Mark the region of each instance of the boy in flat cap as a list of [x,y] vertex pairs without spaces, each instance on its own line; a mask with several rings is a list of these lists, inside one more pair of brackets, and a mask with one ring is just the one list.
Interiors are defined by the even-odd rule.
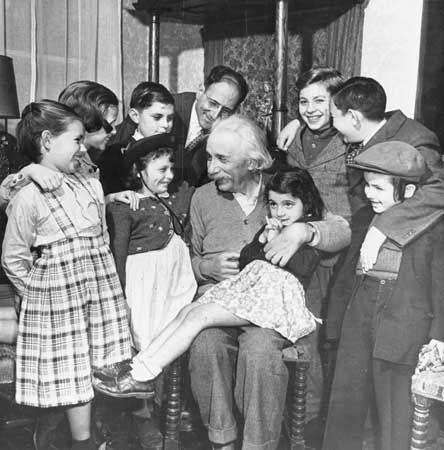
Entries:
[[[427,225],[430,215],[440,215],[440,209],[444,207],[444,173],[439,142],[436,135],[417,121],[408,118],[399,110],[385,113],[386,103],[386,94],[380,83],[369,77],[353,77],[346,81],[340,89],[333,95],[330,107],[334,126],[343,136],[344,141],[348,144],[347,162],[351,162],[355,155],[366,152],[370,147],[378,143],[397,141],[408,143],[420,151],[432,173],[427,182],[420,186],[415,196],[376,219],[363,242],[361,258],[366,268],[370,268],[376,259],[381,244],[388,238],[393,240],[402,247],[417,237]],[[364,182],[361,170],[348,169],[350,201],[353,214],[368,203],[363,192]]]
[[431,175],[424,158],[413,146],[398,141],[375,144],[356,157],[350,167],[362,171],[365,182],[365,194],[372,208],[362,208],[356,216],[353,225],[352,243],[332,294],[327,319],[327,338],[338,338],[343,323],[324,439],[323,450],[354,450],[362,447],[364,426],[368,411],[370,396],[375,395],[382,450],[402,450],[409,448],[412,411],[410,384],[421,346],[429,342],[444,356],[444,305],[442,298],[444,279],[442,272],[444,261],[444,211],[430,218],[423,232],[403,248],[390,239],[386,239],[381,247],[375,264],[368,271],[359,260],[360,247],[368,229],[394,207],[407,199],[413,199],[419,187],[425,183]]

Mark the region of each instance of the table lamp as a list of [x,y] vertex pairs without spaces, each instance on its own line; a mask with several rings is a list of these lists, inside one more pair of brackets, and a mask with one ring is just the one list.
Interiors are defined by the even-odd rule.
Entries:
[[0,55],[0,118],[16,118],[20,116],[14,71],[12,58],[6,56]]

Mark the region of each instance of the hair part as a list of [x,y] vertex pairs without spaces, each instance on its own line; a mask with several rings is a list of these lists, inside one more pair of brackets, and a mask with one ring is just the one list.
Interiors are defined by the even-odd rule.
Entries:
[[264,192],[265,201],[269,202],[269,192],[271,191],[283,194],[289,194],[295,198],[300,199],[303,205],[303,209],[304,215],[301,221],[315,221],[322,220],[324,213],[325,206],[319,191],[316,186],[311,176],[307,170],[299,168],[290,168],[292,169],[276,172],[266,184]]
[[267,149],[267,145],[265,132],[256,124],[251,120],[238,114],[235,114],[227,118],[218,120],[212,128],[211,135],[217,134],[223,132],[229,133],[236,136],[239,147],[239,151],[246,159],[255,161],[257,170],[261,171],[270,167],[273,162],[272,158]]
[[372,78],[362,77],[354,77],[346,81],[340,89],[333,95],[333,101],[337,108],[344,114],[349,110],[355,110],[360,112],[367,120],[379,122],[384,119],[385,110],[387,101],[385,92],[381,84]]
[[160,147],[139,158],[126,169],[128,173],[124,180],[123,184],[126,189],[136,191],[140,191],[143,187],[143,182],[141,172],[146,169],[150,162],[162,156],[169,156],[170,161],[174,163],[174,149],[170,147]]
[[117,108],[119,104],[117,97],[111,90],[99,83],[87,80],[81,80],[69,84],[59,95],[58,101],[70,107],[82,118],[86,131],[90,132],[94,132],[103,128],[110,133],[110,125],[104,120],[104,115],[109,107],[112,106]]
[[209,86],[215,83],[223,82],[227,82],[233,84],[237,88],[239,95],[239,99],[237,105],[238,106],[243,102],[247,95],[249,90],[248,85],[245,79],[240,72],[238,72],[229,67],[223,65],[219,65],[212,68],[209,74],[206,78],[204,82],[205,91]]
[[316,83],[320,83],[325,86],[326,89],[329,94],[332,95],[336,92],[343,86],[345,79],[341,73],[337,70],[331,67],[323,66],[314,67],[306,71],[300,75],[296,83],[296,87],[299,92],[303,89],[311,85]]
[[139,111],[139,112],[150,107],[156,102],[164,104],[173,105],[174,107],[174,98],[167,88],[163,84],[147,81],[138,84],[131,93],[130,107]]
[[61,103],[50,100],[43,100],[39,102],[33,102],[27,105],[23,110],[21,115],[21,119],[17,125],[16,132],[18,150],[31,161],[35,163],[40,163],[42,156],[42,148],[41,139],[43,131],[48,131],[55,137],[64,133],[71,124],[76,121],[82,123],[81,119],[72,109]]

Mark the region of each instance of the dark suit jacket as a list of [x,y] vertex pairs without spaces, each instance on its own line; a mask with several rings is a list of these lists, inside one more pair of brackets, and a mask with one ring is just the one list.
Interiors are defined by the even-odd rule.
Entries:
[[[430,339],[444,340],[444,304],[442,297],[444,290],[444,277],[442,271],[444,264],[444,220],[442,216],[434,224],[430,224],[427,230],[404,248],[398,277],[392,295],[382,309],[375,334],[375,346],[373,350],[373,357],[397,363],[415,365],[420,347]],[[328,309],[326,335],[328,339],[339,339],[343,318],[348,305],[353,301],[353,293],[364,278],[355,275],[355,269],[361,245],[372,217],[371,208],[364,208],[354,218],[352,242],[332,292]]]
[[[432,171],[432,175],[425,184],[420,187],[412,198],[392,208],[385,214],[378,217],[374,225],[387,236],[401,246],[405,245],[423,232],[433,218],[437,218],[441,213],[440,209],[444,208],[444,173],[438,136],[418,122],[406,117],[401,111],[397,110],[386,114],[387,122],[370,140],[365,146],[364,150],[378,143],[390,141],[400,141],[408,143],[420,151]],[[348,174],[350,189],[350,198],[354,212],[369,203],[364,194],[364,184],[363,171],[348,168]]]
[[176,138],[177,151],[176,162],[176,171],[178,179],[187,181],[190,185],[198,187],[208,182],[207,169],[206,140],[203,141],[190,152],[185,150],[185,146],[193,105],[196,99],[196,93],[186,92],[173,95],[175,102],[175,114],[172,132]]

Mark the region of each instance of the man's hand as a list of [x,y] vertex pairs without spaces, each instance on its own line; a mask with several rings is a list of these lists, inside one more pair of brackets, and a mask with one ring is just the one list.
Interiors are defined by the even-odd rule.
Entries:
[[140,201],[140,199],[136,192],[129,190],[119,192],[115,193],[106,195],[106,202],[108,203],[117,201],[124,203],[129,204],[131,210],[138,210]]
[[376,262],[379,251],[382,245],[386,239],[386,235],[385,235],[374,226],[371,226],[367,232],[366,236],[361,247],[360,254],[360,260],[362,267],[363,271],[366,272],[370,270]]
[[277,141],[277,148],[287,151],[289,147],[295,138],[297,131],[301,124],[299,120],[295,119],[287,124],[280,132]]
[[283,267],[287,264],[289,260],[303,244],[309,241],[312,237],[312,230],[310,226],[304,223],[295,223],[284,228],[280,234],[275,237],[271,241],[267,243],[264,249],[267,260],[276,265]]
[[27,177],[39,185],[43,191],[54,191],[60,187],[64,176],[60,173],[39,164],[32,163],[22,169],[23,176]]
[[208,259],[203,260],[200,264],[200,271],[205,277],[220,281],[230,277],[239,273],[239,257],[241,255],[237,252],[225,252],[217,255]]

